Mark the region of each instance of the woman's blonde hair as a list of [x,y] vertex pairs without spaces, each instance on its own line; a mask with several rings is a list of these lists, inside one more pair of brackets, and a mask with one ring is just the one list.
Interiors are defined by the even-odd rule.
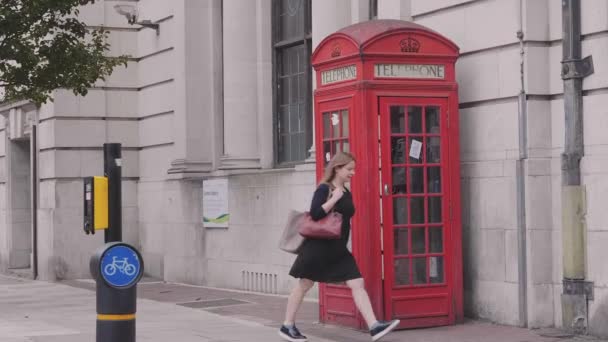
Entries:
[[336,174],[336,169],[344,166],[351,162],[356,161],[353,155],[347,152],[338,151],[334,156],[329,162],[326,167],[324,174],[322,178],[321,183],[330,184],[334,178]]

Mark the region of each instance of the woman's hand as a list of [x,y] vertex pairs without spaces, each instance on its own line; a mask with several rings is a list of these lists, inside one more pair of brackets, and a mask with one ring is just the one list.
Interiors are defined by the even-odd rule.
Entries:
[[337,188],[332,191],[330,199],[336,200],[335,201],[334,203],[338,201],[339,199],[343,197],[344,193],[344,190],[340,188]]

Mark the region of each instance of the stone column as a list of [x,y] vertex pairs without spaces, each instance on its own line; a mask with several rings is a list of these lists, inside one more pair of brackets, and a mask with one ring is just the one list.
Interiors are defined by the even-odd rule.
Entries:
[[7,183],[8,203],[7,222],[9,257],[8,264],[9,268],[30,268],[31,238],[31,197],[30,174],[31,170],[30,159],[30,147],[29,132],[26,123],[26,111],[21,108],[10,109],[9,118],[9,137],[5,140],[7,156]]
[[352,15],[351,10],[351,0],[312,0],[312,45],[313,51],[324,38],[342,28],[351,24]]
[[272,2],[267,0],[256,0],[256,28],[257,54],[257,78],[256,76],[257,88],[258,136],[259,155],[261,167],[266,168],[272,167],[274,162],[274,150],[273,146],[274,136],[273,116],[272,79],[272,55],[273,51],[272,42]]
[[[312,0],[312,50],[313,52],[321,41],[329,35],[361,19],[362,14],[361,9],[362,5],[359,3],[365,0]],[[315,163],[315,157],[316,149],[314,143],[316,134],[314,130],[315,124],[315,116],[313,112],[313,120],[312,124],[313,130],[313,144],[309,151],[310,155],[306,162]],[[312,86],[313,88],[313,94],[316,87],[316,75],[313,68]],[[314,97],[311,106],[314,111]]]
[[352,24],[360,22],[367,21],[370,19],[370,0],[351,0],[351,19]]
[[223,30],[224,38],[223,42],[224,78],[224,153],[221,158],[220,169],[237,169],[260,168],[260,146],[258,136],[258,118],[260,114],[258,104],[258,66],[259,59],[258,52],[258,25],[257,20],[259,7],[257,1],[223,0]]
[[411,13],[411,0],[382,0],[378,2],[378,19],[393,19],[410,21],[412,20]]
[[184,1],[182,6],[176,6],[176,22],[182,21],[184,30],[182,35],[176,31],[175,53],[178,65],[175,77],[176,87],[176,95],[180,98],[176,101],[175,118],[175,150],[178,157],[173,160],[169,173],[185,176],[212,171],[217,163],[221,151],[222,69],[222,29],[221,0],[210,1]]

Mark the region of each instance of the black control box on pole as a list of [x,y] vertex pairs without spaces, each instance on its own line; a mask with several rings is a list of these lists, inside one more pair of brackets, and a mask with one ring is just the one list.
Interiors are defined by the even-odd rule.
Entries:
[[122,241],[122,199],[121,190],[122,172],[121,143],[107,143],[103,145],[104,157],[104,173],[108,180],[108,210],[109,222],[108,229],[105,230],[104,237],[106,243]]

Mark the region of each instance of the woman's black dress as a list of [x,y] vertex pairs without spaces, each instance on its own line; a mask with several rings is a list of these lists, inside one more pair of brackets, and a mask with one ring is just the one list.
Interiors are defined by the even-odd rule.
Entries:
[[[302,246],[289,274],[296,278],[302,278],[325,283],[338,283],[362,277],[355,260],[353,256],[347,248],[350,231],[350,219],[354,214],[355,210],[351,193],[347,189],[343,196],[335,205],[333,209],[342,214],[343,218],[341,233],[341,238],[333,240],[323,239],[306,239]],[[327,201],[330,191],[329,185],[325,184],[321,184],[315,191],[311,204],[310,213],[313,220],[318,220],[328,215],[321,206]]]

